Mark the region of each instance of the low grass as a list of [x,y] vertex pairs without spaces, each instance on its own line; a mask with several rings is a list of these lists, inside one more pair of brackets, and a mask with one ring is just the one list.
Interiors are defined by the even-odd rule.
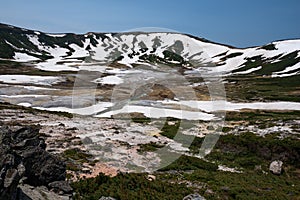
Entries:
[[237,112],[227,112],[226,115],[226,121],[230,122],[231,121],[245,121],[251,125],[255,124],[260,125],[264,125],[265,127],[269,127],[274,126],[274,122],[279,121],[285,122],[287,121],[300,119],[300,111],[276,111],[256,110],[247,110],[249,111]]
[[201,169],[209,171],[215,171],[219,168],[218,167],[216,164],[209,162],[205,161],[205,160],[194,157],[183,155],[179,157],[179,158],[169,165],[161,169],[158,170],[161,171],[179,171],[194,170]]
[[93,156],[77,148],[72,148],[74,149],[68,149],[64,151],[62,155],[64,156],[62,157],[73,159],[71,160],[75,160],[81,162],[81,163],[88,162]]
[[151,118],[143,117],[145,118],[131,118],[132,121],[136,123],[146,124],[151,122]]
[[160,148],[164,147],[164,145],[155,143],[156,142],[149,142],[151,143],[141,144],[139,146],[138,152],[150,152],[148,151],[152,152],[158,150]]
[[269,163],[273,160],[282,160],[285,164],[300,168],[300,141],[288,137],[284,139],[278,139],[276,135],[269,134],[264,137],[258,136],[250,132],[246,133],[243,133],[239,135],[225,135],[220,137],[215,147],[211,153],[207,156],[207,160],[216,161],[221,164],[232,167],[237,167],[241,168],[254,169],[256,165],[260,165],[264,167],[265,170],[267,170]]
[[250,75],[245,76],[235,76],[227,78],[228,83],[225,84],[226,96],[230,101],[241,101],[245,102],[252,101],[285,101],[300,102],[299,90],[300,80],[300,75],[298,75],[287,77],[281,77],[275,78],[258,76]]
[[243,173],[231,173],[219,171],[215,172],[210,172],[203,170],[198,170],[190,174],[184,174],[185,179],[193,181],[194,180],[207,183],[207,187],[214,192],[209,194],[205,192],[206,188],[201,189],[199,193],[204,195],[208,199],[265,199],[299,199],[300,192],[296,186],[300,184],[300,179],[296,177],[286,173],[285,175],[278,176],[268,173],[265,174],[261,172],[251,171],[247,171]]
[[72,187],[73,187],[76,193],[74,199],[84,199],[97,200],[104,196],[109,197],[107,196],[113,197],[117,199],[123,199],[138,200],[143,199],[147,200],[162,199],[181,199],[185,196],[192,192],[192,189],[188,188],[181,184],[176,183],[172,184],[167,182],[162,179],[157,179],[153,181],[147,180],[147,174],[139,174],[131,173],[129,174],[119,174],[116,176],[111,178],[103,174],[99,174],[96,178],[81,180],[78,182],[72,183]]

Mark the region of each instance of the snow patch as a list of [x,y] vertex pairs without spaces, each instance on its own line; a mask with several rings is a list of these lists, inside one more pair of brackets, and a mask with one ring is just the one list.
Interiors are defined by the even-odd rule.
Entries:
[[5,83],[9,83],[18,84],[22,83],[40,85],[45,85],[50,86],[53,84],[55,84],[63,81],[64,80],[62,77],[46,76],[38,76],[20,75],[0,75],[0,81],[4,82]]
[[259,67],[249,69],[245,71],[237,72],[233,74],[247,74],[251,73],[255,71],[257,71],[263,68],[261,67],[263,66],[259,66]]
[[16,52],[13,58],[17,61],[23,62],[27,62],[36,60],[40,60],[40,59],[33,56],[28,55],[28,54]]
[[48,108],[40,107],[33,107],[36,109],[52,111],[68,112],[69,113],[83,115],[92,115],[96,113],[100,112],[112,106],[112,103],[110,102],[100,102],[96,104],[88,107],[82,108],[76,108],[58,107],[52,107]]
[[287,77],[296,75],[300,74],[299,70],[298,72],[296,72],[288,74],[289,73],[285,74],[272,74],[272,77]]
[[300,103],[298,102],[264,102],[242,103],[235,103],[224,101],[179,101],[181,102],[168,100],[166,101],[158,101],[164,104],[168,104],[173,105],[171,104],[187,106],[191,108],[202,110],[206,112],[225,111],[238,111],[244,109],[249,109],[270,110],[300,110]]
[[224,166],[220,165],[218,166],[218,170],[223,171],[225,171],[235,173],[242,173],[242,171],[237,170],[237,169]]
[[37,91],[35,90],[58,90],[60,89],[50,88],[43,87],[29,86],[19,86],[22,87],[25,89]]
[[153,118],[159,118],[172,117],[180,119],[195,120],[201,120],[206,121],[214,119],[214,116],[211,114],[209,114],[201,112],[197,112],[181,110],[172,109],[158,108],[155,107],[143,106],[127,105],[122,108],[122,109],[106,112],[102,114],[97,115],[94,117],[107,118],[108,118],[114,115],[124,113],[131,113],[136,112],[144,114],[146,117]]
[[65,34],[51,34],[47,33],[46,35],[52,37],[65,37],[67,35]]
[[25,95],[0,95],[0,97],[9,98],[31,98],[46,97],[50,95],[33,95],[27,94]]
[[33,104],[25,102],[24,103],[20,103],[16,105],[27,107],[29,107]]
[[93,82],[97,83],[106,84],[113,85],[117,85],[123,83],[123,81],[120,77],[116,76],[107,76],[105,77],[99,78],[93,81]]

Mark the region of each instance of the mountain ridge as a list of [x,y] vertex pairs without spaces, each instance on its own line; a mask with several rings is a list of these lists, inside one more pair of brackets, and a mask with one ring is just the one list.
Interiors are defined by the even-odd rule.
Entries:
[[[273,40],[269,42],[259,45],[254,45],[242,47],[239,47],[234,45],[228,44],[224,42],[217,42],[207,38],[191,34],[192,33],[188,33],[182,32],[182,33],[174,31],[169,33],[178,33],[192,37],[196,39],[203,40],[212,43],[220,45],[227,46],[231,48],[240,49],[254,48],[267,45],[276,42],[280,42],[290,40],[300,40],[300,38],[292,37],[294,38],[285,38]],[[0,22],[0,29],[2,25],[3,26],[6,26],[21,29],[31,31],[37,31],[46,34],[51,34],[56,35],[65,34],[84,35],[91,33],[98,34],[116,34],[123,33],[121,32],[114,32],[116,31],[109,32],[93,31],[89,31],[84,33],[68,32],[48,32],[32,29],[24,28],[22,27]],[[137,31],[137,32],[146,33],[146,32],[141,31]],[[156,32],[154,31],[150,33],[159,33],[161,32]],[[124,33],[128,33],[127,31],[122,32]],[[129,32],[133,33],[130,31],[129,31]]]
[[[262,46],[246,48],[238,48],[227,45],[217,43],[188,34],[179,33],[157,32],[133,32],[111,33],[103,33],[89,32],[85,34],[63,33],[46,33],[39,31],[25,29],[1,23],[0,24],[0,59],[7,59],[18,62],[31,62],[39,69],[49,71],[79,71],[78,65],[82,65],[88,57],[101,64],[117,63],[127,67],[132,68],[134,64],[161,63],[180,66],[184,68],[191,68],[207,71],[210,73],[236,74],[252,74],[276,76],[290,76],[299,74],[300,50],[300,39],[275,41]],[[205,67],[209,62],[213,67]]]

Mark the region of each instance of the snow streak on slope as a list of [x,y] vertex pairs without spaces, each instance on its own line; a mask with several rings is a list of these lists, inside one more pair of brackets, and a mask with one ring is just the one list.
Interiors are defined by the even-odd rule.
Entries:
[[39,60],[39,59],[33,56],[31,56],[25,53],[22,53],[16,52],[14,58],[16,61],[22,62],[26,62],[30,61]]
[[74,67],[62,64],[57,64],[62,61],[63,61],[65,56],[67,56],[67,52],[69,52],[69,50],[65,48],[62,48],[57,45],[54,46],[56,47],[47,46],[43,45],[39,40],[38,36],[34,35],[27,35],[27,36],[32,43],[37,46],[39,50],[47,52],[47,53],[53,57],[53,58],[47,60],[39,63],[35,66],[39,69],[47,71],[79,71]]
[[[250,48],[246,49],[231,49],[224,55],[214,57],[214,61],[219,63],[217,67],[213,68],[212,67],[212,71],[219,71],[230,72],[238,69],[244,66],[248,59],[250,59],[259,56],[266,60],[270,59],[271,64],[272,63],[280,61],[282,57],[291,53],[300,51],[300,40],[289,40],[285,41],[274,42],[268,45],[274,45],[274,49],[270,50],[265,49],[261,47]],[[251,73],[258,70],[259,65],[255,70],[251,69],[245,71],[237,74],[246,74]],[[226,56],[234,55],[235,54],[237,55],[233,57],[225,59],[225,61],[222,61],[222,58],[226,58]],[[290,66],[293,70],[297,69],[300,70],[299,66]],[[298,58],[300,57],[298,52]],[[275,59],[273,58],[278,57]]]
[[[208,43],[203,42],[190,37],[186,35],[174,33],[123,33],[117,37],[110,34],[105,35],[108,37],[103,40],[99,39],[97,40],[99,44],[98,46],[92,48],[93,53],[92,58],[99,61],[106,62],[113,61],[116,57],[111,55],[121,55],[124,57],[120,62],[129,66],[130,66],[140,60],[140,56],[152,54],[156,56],[164,58],[163,52],[167,50],[181,56],[185,59],[190,61],[193,60],[202,61],[203,63],[212,61],[209,59],[214,56],[226,51],[230,48],[224,46]],[[133,54],[137,52],[139,54]],[[143,50],[141,53],[141,48]]]

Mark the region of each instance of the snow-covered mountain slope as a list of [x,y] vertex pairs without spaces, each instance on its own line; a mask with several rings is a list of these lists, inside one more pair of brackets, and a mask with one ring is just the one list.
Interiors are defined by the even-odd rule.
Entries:
[[123,33],[89,33],[80,35],[71,33],[61,34],[48,34],[37,31],[27,30],[3,24],[0,24],[0,58],[12,60],[18,62],[27,62],[33,64],[36,68],[47,71],[78,71],[81,69],[88,69],[85,63],[95,62],[99,65],[108,65],[113,63],[117,63],[129,68],[133,68],[136,64],[159,63],[186,68],[192,68],[210,73],[216,73],[220,72],[226,75],[238,75],[249,74],[264,75],[276,77],[284,77],[300,74],[300,40],[293,40],[277,41],[261,47],[254,47],[243,49],[236,48],[211,42],[200,38],[178,33],[145,33],[141,32]]

